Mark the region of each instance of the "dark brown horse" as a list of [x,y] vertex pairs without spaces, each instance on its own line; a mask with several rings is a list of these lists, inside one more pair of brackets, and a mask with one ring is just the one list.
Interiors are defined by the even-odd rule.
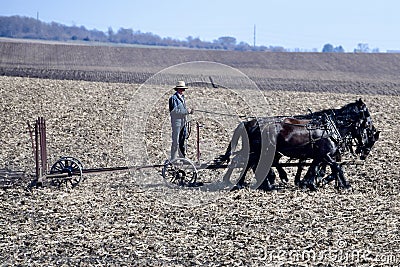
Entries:
[[[374,144],[379,139],[379,134],[374,127],[367,107],[361,99],[338,109],[326,110],[305,115],[296,116],[292,118],[288,117],[271,117],[254,119],[243,123],[242,127],[246,130],[248,142],[251,144],[248,149],[250,154],[246,167],[234,189],[243,187],[246,173],[251,167],[254,171],[258,169],[269,168],[262,172],[262,182],[258,188],[272,190],[275,175],[266,161],[265,155],[272,151],[265,152],[262,148],[262,144],[266,142],[275,145],[275,154],[273,158],[273,164],[277,169],[282,180],[287,181],[287,175],[278,161],[283,155],[301,161],[312,159],[311,165],[304,179],[300,182],[299,170],[294,183],[313,190],[317,189],[314,180],[326,166],[330,166],[332,172],[329,179],[338,181],[338,186],[346,188],[350,185],[345,179],[342,168],[337,162],[345,150],[359,154],[361,159],[365,159]],[[231,142],[225,154],[219,157],[219,161],[229,160],[232,148]],[[352,150],[355,145],[357,150]]]
[[[340,162],[343,152],[349,152],[362,160],[366,160],[367,157],[376,141],[378,141],[380,132],[374,126],[367,105],[360,99],[339,109],[330,109],[304,115],[296,116],[297,118],[310,119],[320,118],[327,115],[334,119],[334,123],[339,131],[341,146],[339,153],[336,156],[336,160]],[[314,169],[309,168],[308,173],[312,171],[316,179],[324,183],[328,183],[338,178],[333,173],[324,178],[326,166],[330,165],[323,162],[318,166],[315,166]],[[295,185],[300,183],[301,168],[299,166],[295,180]],[[279,174],[285,176],[285,173],[282,167],[278,164],[276,164]],[[342,185],[338,179],[338,187],[348,187],[347,181]]]

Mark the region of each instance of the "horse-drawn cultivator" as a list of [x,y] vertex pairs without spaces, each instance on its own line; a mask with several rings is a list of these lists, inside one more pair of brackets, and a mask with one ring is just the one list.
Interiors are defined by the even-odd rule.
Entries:
[[197,164],[186,158],[177,158],[173,160],[166,160],[163,164],[158,164],[138,166],[125,166],[101,168],[84,168],[80,160],[74,157],[67,156],[59,158],[49,169],[47,159],[47,150],[46,127],[45,118],[39,117],[35,123],[34,131],[27,122],[31,137],[35,160],[35,170],[34,179],[31,185],[38,186],[42,186],[46,181],[59,186],[63,183],[69,184],[73,187],[77,186],[83,179],[83,174],[90,174],[107,172],[137,170],[152,168],[161,168],[161,175],[167,182],[181,186],[198,186],[202,184],[198,180],[198,170],[203,169],[216,169],[227,168],[228,164],[218,164],[215,162],[211,164],[205,163],[199,163],[200,154],[199,141],[199,135],[200,125],[196,122],[197,136]]
[[[167,184],[177,186],[196,187],[204,185],[199,178],[199,170],[211,170],[233,168],[245,168],[245,163],[243,157],[239,161],[237,156],[230,164],[217,159],[204,163],[200,162],[200,132],[201,125],[196,121],[196,131],[197,135],[196,146],[196,154],[197,160],[193,161],[187,158],[178,158],[171,160],[167,160],[163,163],[157,164],[138,166],[125,166],[101,168],[85,168],[80,160],[74,157],[68,156],[60,157],[50,168],[47,161],[47,146],[46,123],[44,117],[38,117],[33,130],[28,121],[28,126],[31,138],[33,152],[35,160],[35,171],[34,178],[30,186],[38,187],[48,183],[59,186],[63,184],[68,184],[74,187],[84,180],[84,175],[108,172],[138,170],[153,168],[160,169],[161,175]],[[299,167],[301,163],[287,162],[282,165],[288,167]],[[306,166],[310,163],[303,162],[300,166]]]
[[[159,168],[164,181],[169,185],[186,187],[200,187],[206,184],[199,177],[198,170],[209,170],[226,169],[226,173],[223,178],[224,188],[236,189],[244,186],[246,174],[249,169],[253,170],[257,181],[254,188],[259,188],[268,190],[272,189],[275,181],[275,175],[271,167],[278,169],[279,176],[285,184],[288,180],[284,167],[298,167],[294,184],[314,190],[319,182],[328,183],[334,180],[337,187],[349,187],[344,177],[342,165],[356,162],[354,160],[342,161],[342,157],[345,151],[358,156],[364,160],[379,137],[379,132],[374,127],[369,113],[364,103],[360,100],[349,104],[340,109],[332,110],[326,110],[305,115],[257,118],[251,118],[239,124],[225,153],[205,163],[201,163],[200,156],[200,130],[201,126],[196,120],[197,141],[196,139],[197,158],[195,162],[187,158],[180,158],[169,160],[159,164],[136,166],[126,166],[102,168],[84,168],[82,163],[76,157],[61,157],[49,169],[47,161],[46,126],[45,120],[41,117],[36,120],[34,130],[28,125],[31,137],[35,160],[35,178],[31,185],[39,186],[48,181],[60,185],[64,183],[69,184],[73,187],[77,186],[83,179],[84,174],[118,171],[140,170],[151,168]],[[232,181],[230,175],[234,169],[239,169],[240,176]],[[300,180],[302,170],[306,166],[310,166],[304,178]],[[238,140],[242,140],[241,148],[239,152],[235,150]],[[283,156],[289,157],[291,161],[283,162],[278,161]],[[330,175],[326,175],[326,169],[329,165],[331,171]]]

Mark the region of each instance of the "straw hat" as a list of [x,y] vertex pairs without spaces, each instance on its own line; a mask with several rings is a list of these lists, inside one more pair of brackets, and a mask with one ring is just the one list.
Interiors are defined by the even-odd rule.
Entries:
[[178,81],[176,85],[173,89],[177,90],[180,89],[188,89],[188,87],[186,86],[184,81]]

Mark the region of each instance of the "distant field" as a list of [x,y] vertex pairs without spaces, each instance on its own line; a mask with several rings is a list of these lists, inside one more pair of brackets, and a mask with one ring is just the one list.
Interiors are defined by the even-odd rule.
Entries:
[[398,75],[400,68],[400,54],[360,54],[294,53],[246,52],[183,49],[174,49],[139,47],[108,46],[61,43],[35,42],[0,40],[0,75],[7,76],[32,77],[55,79],[78,80],[129,83],[142,83],[154,74],[163,69],[181,63],[196,61],[210,61],[225,64],[238,69],[249,76],[263,90],[344,92],[351,93],[400,95],[400,79]]

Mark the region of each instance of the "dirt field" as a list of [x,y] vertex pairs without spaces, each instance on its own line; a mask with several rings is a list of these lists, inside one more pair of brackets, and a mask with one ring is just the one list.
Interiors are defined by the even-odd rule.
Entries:
[[[246,53],[204,50],[110,47],[37,42],[33,43],[0,39],[0,143],[0,170],[5,168],[30,174],[34,172],[34,162],[27,122],[33,123],[39,115],[47,119],[48,161],[50,165],[62,156],[72,156],[81,160],[85,168],[92,168],[161,163],[169,154],[169,124],[166,100],[172,91],[168,91],[177,78],[195,82],[187,92],[187,103],[198,110],[228,113],[235,116],[213,115],[196,111],[191,118],[202,123],[201,142],[202,160],[206,161],[223,152],[241,115],[289,115],[305,113],[308,108],[315,110],[340,107],[361,97],[368,106],[377,129],[381,131],[380,138],[364,165],[350,165],[345,168],[345,174],[351,185],[351,190],[337,191],[332,184],[313,192],[297,189],[292,182],[278,191],[266,192],[247,189],[231,193],[226,190],[177,190],[166,186],[158,169],[85,175],[85,180],[74,188],[64,185],[59,188],[46,183],[45,187],[28,190],[29,176],[11,188],[0,190],[0,264],[6,266],[31,265],[35,266],[148,265],[185,266],[189,265],[322,266],[396,266],[400,264],[399,191],[400,138],[398,134],[400,83],[399,75],[400,63],[399,54],[256,53]],[[152,75],[172,65],[195,61],[211,61],[237,68],[241,74],[231,70],[231,77],[222,76],[228,70],[197,73],[182,74],[181,70],[173,74],[153,76],[153,83],[141,84]],[[223,171],[200,171],[200,177],[206,181],[222,179]],[[193,128],[189,143],[188,158],[195,159],[195,132]],[[225,84],[228,89],[203,87],[202,82],[210,82],[211,75],[217,84]],[[146,105],[147,98],[151,99],[151,105]],[[295,170],[287,169],[292,177]],[[261,91],[254,89],[255,83]]]
[[[303,113],[309,108],[314,110],[341,106],[362,97],[370,110],[376,127],[383,132],[364,166],[346,166],[346,175],[352,186],[352,190],[336,191],[331,184],[315,192],[300,190],[291,183],[282,190],[268,193],[254,190],[242,190],[238,192],[203,192],[148,188],[141,186],[143,174],[136,172],[119,172],[90,175],[75,188],[48,186],[30,191],[24,185],[0,191],[0,264],[5,265],[83,265],[171,265],[175,266],[202,265],[216,266],[225,265],[298,265],[365,266],[398,265],[400,261],[399,217],[400,213],[399,188],[400,137],[396,133],[400,117],[398,107],[400,98],[394,95],[305,92],[268,90],[262,92],[266,99],[265,115],[287,115]],[[86,167],[110,167],[124,164],[128,161],[123,135],[126,130],[123,119],[131,106],[140,87],[136,84],[75,81],[0,76],[1,136],[0,168],[33,172],[34,164],[26,121],[33,122],[38,115],[47,118],[49,162],[55,162],[61,155],[78,157]],[[223,126],[205,123],[202,145],[205,158],[222,152],[231,135],[228,130],[215,134]],[[149,140],[139,145],[146,149],[134,157],[146,156],[151,161],[163,160],[169,144]],[[207,88],[200,87],[187,92],[189,104],[196,105],[198,97],[216,93]],[[219,89],[218,93],[230,107],[239,110],[244,109],[229,90]],[[148,129],[166,116],[149,116],[145,124]],[[143,173],[154,180],[163,180],[156,169]],[[202,113],[192,115],[198,120],[209,121]],[[159,110],[167,109],[160,101]],[[158,132],[164,139],[169,133]],[[200,107],[207,111],[207,102]],[[222,173],[211,173],[217,178]],[[159,129],[169,129],[161,125]]]

